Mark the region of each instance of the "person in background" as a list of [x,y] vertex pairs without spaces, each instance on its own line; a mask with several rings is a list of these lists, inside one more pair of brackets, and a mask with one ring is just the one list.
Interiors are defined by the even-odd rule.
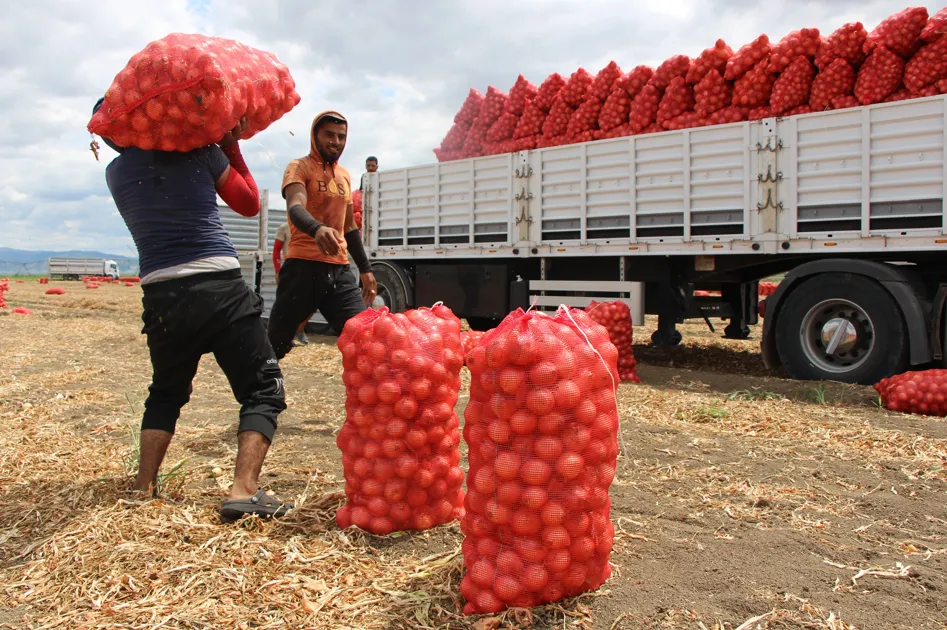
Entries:
[[[293,332],[304,317],[318,310],[335,330],[341,333],[347,321],[365,310],[375,300],[376,282],[354,218],[350,175],[338,162],[344,150],[348,128],[347,120],[339,112],[327,111],[316,116],[310,129],[310,151],[308,155],[290,162],[284,172],[282,192],[287,204],[290,232],[289,251],[281,269],[276,298],[271,310],[268,329],[269,338],[277,357],[281,360],[292,348]],[[349,267],[349,253],[359,270],[362,285],[361,292]]]
[[[275,235],[275,239],[273,253],[273,263],[276,275],[276,283],[279,284],[279,274],[282,262],[284,261],[288,251],[290,236],[290,232],[288,223],[284,223],[279,226]],[[307,324],[311,316],[300,323],[296,331],[295,341],[299,344],[304,345],[308,345],[308,340],[305,330]]]
[[[193,391],[192,382],[203,354],[213,353],[241,406],[237,436],[237,450],[233,485],[219,512],[222,520],[230,522],[250,513],[269,518],[284,515],[294,504],[281,502],[258,486],[261,468],[277,427],[277,416],[286,409],[283,376],[262,322],[263,302],[242,278],[236,251],[219,217],[217,194],[236,212],[251,218],[261,211],[258,189],[237,144],[249,124],[245,117],[217,143],[187,152],[169,152],[120,147],[106,137],[102,140],[119,154],[106,168],[106,183],[119,212],[131,234],[139,254],[144,328],[152,366],[152,377],[141,423],[139,463],[132,490],[157,495],[159,470],[173,436],[180,413]],[[93,114],[103,105],[104,97],[93,107]]]
[[[365,162],[365,168],[368,173],[372,173],[377,171],[378,167],[378,162],[377,157],[373,156],[369,156]],[[364,176],[361,178],[359,190],[363,190]]]

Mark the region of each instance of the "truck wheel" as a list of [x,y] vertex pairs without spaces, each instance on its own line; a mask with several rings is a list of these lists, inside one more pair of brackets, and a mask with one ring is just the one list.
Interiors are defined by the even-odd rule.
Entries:
[[387,265],[373,265],[372,271],[377,283],[377,294],[372,308],[388,307],[389,311],[393,313],[400,313],[408,310],[408,297],[404,281],[397,272]]
[[793,290],[780,310],[776,343],[780,358],[788,374],[794,379],[811,380],[828,380],[869,385],[903,370],[907,363],[907,330],[901,313],[895,301],[881,285],[863,276],[835,273],[815,276]]

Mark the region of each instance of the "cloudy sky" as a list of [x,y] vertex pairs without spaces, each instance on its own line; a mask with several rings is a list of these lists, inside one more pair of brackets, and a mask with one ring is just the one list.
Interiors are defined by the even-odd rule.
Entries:
[[[735,49],[764,32],[776,41],[792,29],[816,26],[826,33],[849,21],[861,20],[870,31],[884,17],[907,6],[898,0],[798,0],[779,2],[748,0],[501,0],[442,2],[307,0],[165,0],[158,2],[119,0],[76,1],[33,0],[7,3],[0,29],[0,246],[28,249],[95,249],[115,254],[136,255],[132,241],[110,198],[104,180],[104,167],[115,154],[106,147],[98,163],[89,150],[90,136],[85,129],[94,103],[136,51],[171,32],[193,32],[238,39],[249,45],[271,51],[290,68],[303,100],[294,111],[242,146],[258,185],[275,193],[270,205],[281,208],[277,191],[286,161],[308,152],[307,129],[315,112],[330,108],[343,112],[350,120],[349,141],[342,162],[358,180],[367,154],[378,155],[382,169],[428,163],[471,86],[485,92],[489,84],[507,91],[521,72],[537,85],[552,71],[567,75],[581,65],[594,74],[613,58],[625,71],[640,63],[656,65],[674,53],[694,56],[721,37]],[[933,14],[942,4],[922,2]]]

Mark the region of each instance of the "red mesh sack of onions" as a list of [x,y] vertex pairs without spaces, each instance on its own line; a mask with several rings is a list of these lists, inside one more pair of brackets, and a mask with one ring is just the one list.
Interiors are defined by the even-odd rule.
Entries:
[[864,49],[868,33],[861,22],[852,22],[844,25],[825,38],[816,56],[816,65],[821,69],[825,68],[836,59],[842,59],[856,68],[865,61],[866,55]]
[[566,80],[558,73],[554,73],[545,79],[538,89],[537,94],[533,102],[541,110],[548,113],[553,105],[555,99],[566,84]]
[[770,99],[770,103],[773,113],[778,116],[809,103],[815,72],[815,67],[807,57],[797,57],[777,79],[774,83]]
[[353,525],[379,536],[401,530],[425,530],[463,516],[463,472],[460,466],[459,420],[454,410],[460,390],[460,370],[463,364],[459,321],[447,307],[437,304],[431,309],[415,309],[403,314],[391,314],[386,307],[367,310],[347,322],[337,342],[343,359],[343,381],[346,387],[346,419],[336,439],[342,455],[347,503],[335,515],[341,529]]
[[941,80],[947,78],[947,38],[940,38],[934,42],[923,46],[907,63],[905,67],[903,80],[905,87],[916,94],[927,87],[935,84]]
[[611,92],[614,85],[623,74],[616,61],[611,61],[608,65],[603,68],[596,76],[591,85],[588,92],[589,96],[605,101]]
[[693,87],[686,82],[684,78],[679,76],[673,79],[664,94],[660,102],[656,117],[656,121],[659,125],[664,126],[666,122],[694,109],[695,100]]
[[466,509],[461,525],[465,538],[461,546],[467,571],[460,584],[465,614],[496,613],[507,607],[529,608],[575,596],[601,586],[610,576],[609,558],[615,531],[610,519],[609,488],[616,473],[618,448],[618,414],[615,395],[618,353],[605,328],[593,322],[585,312],[561,307],[555,315],[517,309],[466,356],[471,375],[470,401],[465,412],[464,438],[469,446]]
[[461,108],[454,117],[454,122],[459,123],[466,122],[469,127],[478,116],[484,101],[484,95],[477,90],[471,87]]
[[717,69],[712,69],[702,78],[694,88],[695,100],[695,112],[702,117],[708,117],[712,114],[730,105],[733,91],[731,86],[723,77]]
[[663,62],[654,72],[649,83],[662,92],[668,88],[673,80],[678,77],[685,78],[691,66],[691,59],[685,55],[674,55]]
[[764,59],[735,82],[732,98],[732,106],[754,108],[767,106],[776,80],[778,76],[768,71],[769,61]]
[[360,230],[362,227],[362,190],[356,190],[352,192],[353,211],[355,222]]
[[768,59],[771,51],[770,41],[767,35],[764,34],[759,36],[756,40],[741,47],[731,58],[728,62],[724,74],[724,78],[728,80],[738,80],[765,59]]
[[776,46],[773,46],[770,56],[770,67],[773,72],[782,72],[792,64],[797,57],[804,57],[810,61],[814,59],[822,44],[822,38],[817,28],[804,28],[787,34]]
[[89,132],[112,139],[119,146],[153,150],[185,152],[217,142],[245,116],[250,123],[243,137],[249,138],[263,130],[294,108],[301,101],[288,68],[271,53],[252,48],[234,40],[190,34],[175,33],[152,42],[131,58],[126,66],[114,79],[105,96],[102,106],[92,117],[87,126]]
[[727,63],[733,55],[732,48],[722,39],[718,39],[713,47],[705,49],[692,63],[686,77],[687,82],[696,85],[712,70],[716,70],[721,76],[725,73]]
[[599,115],[598,126],[601,131],[606,132],[616,128],[627,124],[629,120],[629,115],[632,99],[625,90],[615,86],[605,102]]
[[863,106],[882,102],[889,96],[898,90],[901,85],[904,75],[905,61],[896,54],[883,46],[878,46],[869,56],[858,72],[854,91],[854,95]]
[[914,414],[919,414],[943,417],[947,415],[947,369],[931,369],[929,370],[908,372],[884,379],[875,385],[885,407],[893,411]]
[[538,88],[530,82],[520,73],[514,85],[510,90],[505,112],[518,115],[522,115],[527,104],[535,99],[538,92]]
[[513,136],[514,140],[533,136],[540,134],[548,114],[538,107],[534,102],[530,102],[525,106],[523,114],[518,123]]
[[944,7],[933,16],[931,16],[921,34],[921,39],[927,42],[932,42],[941,39],[944,33],[947,33],[947,7]]
[[542,126],[542,134],[547,137],[552,137],[561,136],[565,134],[572,116],[575,110],[562,100],[561,97],[557,96],[553,105]]
[[636,134],[646,132],[649,127],[655,124],[656,118],[662,95],[660,91],[652,85],[649,84],[644,87],[638,95],[633,100],[630,108],[629,117],[629,123],[633,132]]
[[911,57],[916,51],[920,41],[921,35],[927,25],[929,15],[926,7],[908,7],[884,20],[867,36],[864,47],[865,53],[870,53],[881,45],[905,59]]
[[621,382],[641,383],[636,370],[637,364],[633,350],[633,325],[630,310],[626,303],[618,301],[603,303],[592,301],[585,311],[593,321],[605,327],[609,334],[610,340],[618,351],[618,369]]
[[566,133],[571,137],[576,137],[585,132],[592,131],[597,127],[597,122],[603,106],[603,102],[590,95],[575,111],[570,118],[567,127]]
[[616,81],[616,87],[620,88],[626,91],[633,100],[649,82],[654,75],[654,71],[649,67],[645,65],[639,65]]
[[809,103],[814,111],[821,111],[830,107],[833,100],[845,96],[852,96],[856,80],[856,71],[845,59],[837,58],[819,72],[812,84]]
[[583,68],[580,68],[571,75],[569,79],[560,91],[559,96],[565,103],[574,108],[578,107],[585,99],[589,89],[593,81],[593,77]]

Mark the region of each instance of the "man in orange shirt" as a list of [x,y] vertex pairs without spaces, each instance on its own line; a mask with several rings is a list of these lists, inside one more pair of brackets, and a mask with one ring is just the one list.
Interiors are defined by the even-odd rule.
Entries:
[[[287,203],[290,231],[288,254],[280,270],[276,298],[270,313],[268,335],[277,357],[281,359],[291,350],[293,337],[300,322],[318,310],[335,330],[340,332],[349,319],[365,310],[375,300],[376,282],[354,218],[350,175],[338,162],[344,149],[347,136],[347,120],[337,112],[329,111],[320,114],[314,119],[311,129],[311,148],[308,156],[291,161],[284,171],[282,193]],[[361,292],[349,268],[349,253],[359,270],[362,284]]]

